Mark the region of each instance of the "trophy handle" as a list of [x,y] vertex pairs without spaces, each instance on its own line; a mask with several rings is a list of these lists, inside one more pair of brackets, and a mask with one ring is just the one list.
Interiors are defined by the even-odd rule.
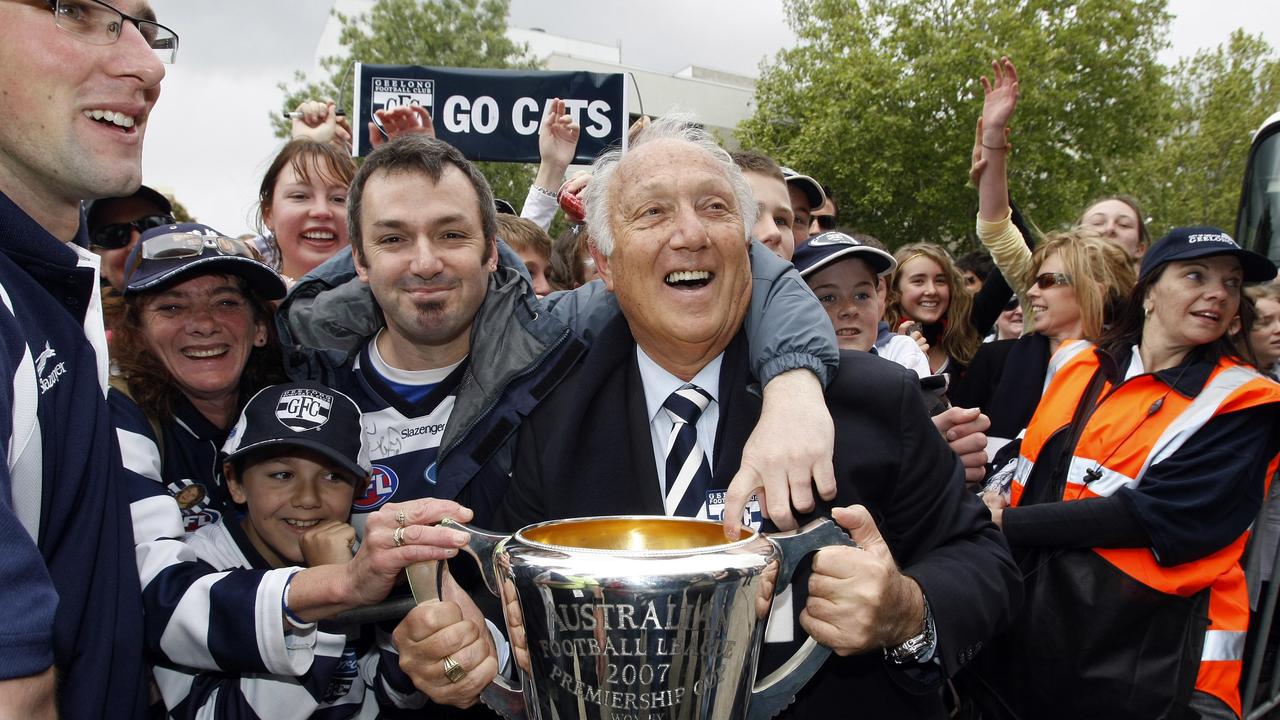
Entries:
[[[486,586],[496,596],[501,596],[493,561],[496,546],[509,536],[487,532],[445,517],[438,525],[468,533],[470,537],[469,544],[461,549],[471,555],[479,567]],[[509,720],[524,720],[527,716],[523,693],[520,686],[498,674],[490,684],[482,691],[480,699],[486,706]],[[405,569],[414,599],[419,604],[431,600],[441,600],[440,566],[445,561],[431,561],[412,564]]]
[[[812,637],[806,637],[805,641],[792,657],[768,676],[755,683],[748,713],[749,720],[768,720],[792,703],[797,692],[808,682],[830,655],[830,649],[817,643]],[[774,542],[780,550],[778,577],[775,582],[775,596],[790,586],[793,575],[800,561],[809,554],[828,546],[840,545],[857,547],[856,543],[829,518],[820,518],[809,523],[799,530],[767,535],[768,539]]]

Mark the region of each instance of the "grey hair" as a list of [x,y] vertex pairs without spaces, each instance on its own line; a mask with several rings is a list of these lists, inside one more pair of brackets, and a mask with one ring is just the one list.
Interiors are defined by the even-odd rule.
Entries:
[[[708,154],[722,167],[733,189],[743,226],[744,240],[749,240],[757,215],[756,201],[747,180],[728,152],[721,147],[710,133],[694,123],[693,116],[681,113],[668,113],[640,130],[631,141],[630,150],[660,140],[675,140],[687,143]],[[591,241],[603,256],[609,257],[613,249],[614,241],[611,217],[613,209],[611,191],[616,170],[623,157],[622,149],[614,148],[600,155],[590,169],[591,179],[582,193],[585,210],[586,223],[591,232]]]

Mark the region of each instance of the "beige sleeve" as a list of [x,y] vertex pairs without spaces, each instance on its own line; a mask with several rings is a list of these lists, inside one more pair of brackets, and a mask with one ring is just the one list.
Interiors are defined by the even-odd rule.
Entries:
[[985,221],[979,217],[976,221],[976,231],[979,240],[990,253],[994,262],[1011,286],[1022,296],[1027,288],[1032,274],[1031,261],[1031,252],[1020,233],[1011,221],[1011,209],[1002,220],[991,222]]

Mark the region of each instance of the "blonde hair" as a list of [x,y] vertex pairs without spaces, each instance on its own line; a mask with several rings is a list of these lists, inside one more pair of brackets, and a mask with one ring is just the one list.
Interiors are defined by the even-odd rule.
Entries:
[[1267,299],[1280,302],[1280,282],[1273,281],[1250,286],[1245,288],[1245,295],[1256,304],[1257,300]]
[[[1032,253],[1031,272],[1036,272],[1049,256],[1056,254],[1062,262],[1063,270],[1071,279],[1071,283],[1081,315],[1081,329],[1084,339],[1097,340],[1137,281],[1132,259],[1123,249],[1092,230],[1079,227],[1070,230],[1050,232]],[[1023,289],[1028,289],[1035,278],[1027,278]]]
[[894,254],[898,264],[889,282],[889,300],[886,311],[891,323],[901,322],[901,318],[908,317],[901,304],[901,293],[897,288],[904,275],[904,266],[912,260],[921,257],[931,259],[939,265],[948,279],[950,298],[943,319],[944,329],[938,344],[947,356],[962,364],[968,364],[981,345],[981,338],[972,324],[970,317],[973,299],[948,252],[936,244],[920,242],[907,244],[899,248]]

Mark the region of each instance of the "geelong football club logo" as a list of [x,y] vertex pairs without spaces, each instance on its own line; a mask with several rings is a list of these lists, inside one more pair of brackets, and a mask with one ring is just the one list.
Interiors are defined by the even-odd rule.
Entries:
[[316,390],[301,388],[286,390],[280,396],[276,410],[276,417],[283,425],[296,432],[302,432],[319,429],[328,421],[332,410],[334,396]]
[[370,115],[368,119],[376,124],[381,130],[381,124],[374,112],[378,110],[391,110],[398,107],[418,105],[427,109],[429,115],[434,119],[434,80],[422,79],[372,77]]
[[353,503],[353,510],[360,511],[370,511],[379,507],[390,499],[394,494],[398,486],[398,478],[395,472],[387,466],[376,464],[372,466],[372,471],[368,486],[364,494],[356,497]]

